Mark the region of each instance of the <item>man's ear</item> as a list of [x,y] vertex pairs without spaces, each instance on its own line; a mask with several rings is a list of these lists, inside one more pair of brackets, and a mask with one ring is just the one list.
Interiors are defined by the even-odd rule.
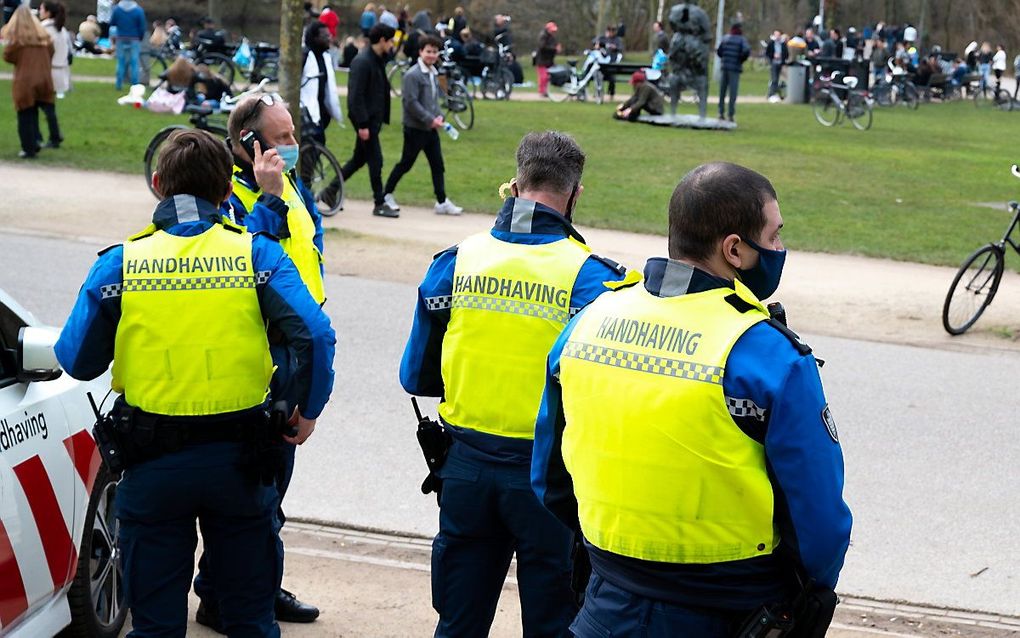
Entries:
[[159,183],[159,176],[158,172],[153,172],[151,179],[152,190],[157,193],[161,200],[163,198],[160,190]]
[[510,181],[510,192],[512,196],[516,198],[519,197],[519,190],[516,178],[515,178]]
[[226,203],[230,198],[232,194],[233,188],[233,180],[228,181],[228,187],[225,195],[221,203]]
[[720,248],[723,258],[734,268],[740,270],[743,265],[743,261],[739,247],[743,243],[738,234],[730,234],[723,238],[720,243]]

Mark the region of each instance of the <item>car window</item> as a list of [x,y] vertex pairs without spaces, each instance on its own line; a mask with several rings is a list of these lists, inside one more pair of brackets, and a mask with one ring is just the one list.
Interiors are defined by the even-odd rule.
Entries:
[[17,372],[16,361],[16,351],[19,329],[27,325],[22,319],[7,307],[0,303],[0,388],[13,382]]

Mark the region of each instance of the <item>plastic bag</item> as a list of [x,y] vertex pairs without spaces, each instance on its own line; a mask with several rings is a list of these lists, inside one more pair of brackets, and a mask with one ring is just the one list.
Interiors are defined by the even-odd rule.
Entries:
[[170,113],[179,114],[183,112],[185,105],[186,97],[184,92],[172,93],[162,87],[157,87],[149,97],[146,103],[146,107],[151,111],[157,113]]
[[252,58],[252,52],[247,38],[243,38],[234,55],[232,60],[236,67],[245,68],[250,66]]

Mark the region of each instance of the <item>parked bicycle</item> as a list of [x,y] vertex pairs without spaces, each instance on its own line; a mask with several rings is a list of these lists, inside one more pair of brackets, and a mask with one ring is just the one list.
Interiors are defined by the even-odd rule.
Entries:
[[822,85],[816,97],[813,108],[814,115],[817,121],[824,126],[831,127],[841,122],[844,117],[849,120],[854,127],[862,131],[870,128],[872,123],[872,110],[871,99],[865,91],[857,90],[857,78],[850,76],[844,76],[843,83],[838,83],[836,79],[839,73],[835,72],[830,76],[822,78]]
[[410,61],[406,58],[392,59],[387,66],[387,78],[390,82],[391,92],[394,97],[401,97],[402,83],[403,77],[410,68]]
[[511,66],[514,60],[510,47],[503,42],[504,33],[495,37],[496,47],[483,50],[481,58],[482,69],[480,76],[480,82],[482,95],[485,99],[508,100],[513,90],[514,76]]
[[[298,173],[315,198],[317,209],[324,216],[333,216],[344,208],[344,185],[340,163],[326,146],[302,133],[300,144]],[[221,107],[217,110],[207,106],[190,104],[185,107],[191,125],[176,124],[165,127],[156,133],[147,146],[144,156],[145,177],[149,188],[156,198],[160,195],[153,190],[151,177],[157,165],[159,154],[168,137],[176,130],[192,128],[208,131],[229,145],[227,126],[224,118],[244,97],[261,93],[269,81],[264,79],[255,87],[234,97],[225,97],[220,103]]]
[[[1020,254],[1020,244],[1013,238],[1014,232],[1020,225],[1020,203],[1011,200],[1007,205],[1013,215],[1004,235],[998,242],[986,244],[969,256],[960,267],[951,284],[943,306],[942,321],[945,330],[952,335],[960,335],[969,329],[980,317],[993,300],[1002,278],[1004,270],[1006,246],[1012,247],[1014,251]],[[1020,167],[1013,165],[1010,170],[1014,176],[1020,178]]]
[[473,98],[467,86],[468,76],[464,69],[452,60],[452,49],[446,45],[440,54],[439,77],[440,86],[442,90],[441,103],[444,113],[444,119],[453,123],[461,130],[468,130],[473,127],[475,115],[474,111]]
[[561,65],[550,67],[549,72],[550,81],[549,96],[552,101],[561,102],[571,98],[584,102],[587,98],[590,84],[594,101],[598,104],[602,104],[604,97],[603,87],[604,79],[601,69],[601,64],[609,63],[609,56],[603,51],[597,48],[586,52],[586,57],[579,75],[577,69],[578,59],[567,59],[567,66]]
[[871,90],[871,96],[879,106],[891,106],[900,105],[913,110],[918,109],[921,94],[919,90],[906,73],[900,68],[895,66],[891,58],[886,72],[879,77]]

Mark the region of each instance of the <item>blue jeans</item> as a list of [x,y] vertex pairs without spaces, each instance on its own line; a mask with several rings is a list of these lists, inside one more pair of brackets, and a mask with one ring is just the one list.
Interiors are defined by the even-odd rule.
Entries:
[[455,442],[440,473],[443,483],[440,506],[440,531],[433,542],[432,565],[432,604],[440,616],[435,637],[480,638],[488,635],[511,559],[516,552],[518,588],[522,610],[523,635],[530,638],[568,636],[567,628],[577,610],[570,587],[572,533],[541,504],[531,488],[529,466],[505,465],[480,461],[464,455],[464,444]]
[[141,44],[140,40],[132,39],[118,39],[116,42],[116,57],[117,61],[116,78],[116,89],[121,90],[125,76],[130,69],[130,83],[133,85],[139,83],[140,73],[140,56]]
[[273,526],[276,491],[248,480],[237,466],[243,458],[240,443],[213,443],[192,446],[130,468],[117,488],[116,501],[126,601],[131,610],[133,622],[132,638],[155,636],[185,636],[187,626],[188,596],[197,541],[195,521],[199,522],[207,560],[217,574],[217,593],[223,627],[232,636],[279,638],[280,632],[274,617],[275,596],[282,576]]
[[584,605],[569,629],[576,638],[606,638],[640,636],[644,638],[727,638],[740,628],[742,622],[750,615],[750,611],[723,611],[689,608],[657,601],[637,595],[618,587],[598,574],[593,572],[586,593]]

